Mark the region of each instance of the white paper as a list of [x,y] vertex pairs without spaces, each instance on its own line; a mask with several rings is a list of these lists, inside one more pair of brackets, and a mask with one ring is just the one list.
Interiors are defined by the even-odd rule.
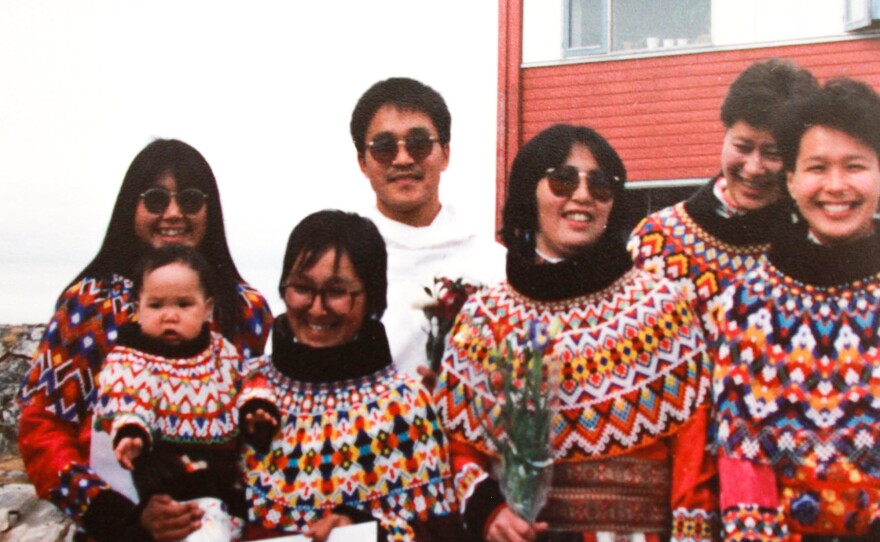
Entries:
[[121,493],[137,504],[138,496],[132,480],[131,473],[122,467],[116,459],[110,435],[106,432],[93,429],[91,434],[90,451],[90,465],[95,472],[115,490]]
[[[327,542],[360,542],[376,540],[377,534],[377,525],[373,520],[372,521],[334,528],[331,532]],[[300,535],[292,535],[262,540],[262,542],[309,542],[313,539]]]

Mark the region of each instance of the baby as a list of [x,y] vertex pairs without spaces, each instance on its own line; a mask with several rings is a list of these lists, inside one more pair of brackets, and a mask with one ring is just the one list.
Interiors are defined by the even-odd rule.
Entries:
[[235,347],[222,336],[210,329],[213,306],[209,265],[196,250],[182,246],[167,246],[150,253],[140,264],[134,277],[133,294],[136,301],[136,323],[121,326],[117,344],[107,357],[98,378],[99,396],[95,416],[95,428],[110,433],[116,458],[123,467],[130,470],[141,502],[156,494],[166,494],[179,501],[196,500],[205,511],[201,528],[186,539],[190,542],[237,540],[246,511],[244,492],[239,463],[240,451],[238,398],[243,379],[243,361]]

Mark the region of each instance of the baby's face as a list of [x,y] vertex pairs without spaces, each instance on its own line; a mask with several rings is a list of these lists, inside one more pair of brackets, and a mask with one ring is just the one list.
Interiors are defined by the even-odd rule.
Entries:
[[144,334],[170,345],[176,345],[196,338],[200,334],[203,324],[210,319],[213,309],[213,300],[206,297],[198,275],[194,270],[182,263],[175,262],[145,273],[136,311],[138,321]]

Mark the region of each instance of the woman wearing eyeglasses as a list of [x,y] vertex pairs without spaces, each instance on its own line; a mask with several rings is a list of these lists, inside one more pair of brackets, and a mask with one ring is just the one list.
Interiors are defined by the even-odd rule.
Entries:
[[178,140],[155,140],[144,148],[133,160],[123,180],[104,241],[97,255],[63,292],[22,385],[19,398],[22,408],[19,431],[19,445],[28,473],[40,497],[49,499],[72,517],[91,539],[100,541],[177,540],[199,528],[201,513],[196,505],[183,505],[160,495],[138,506],[113,488],[90,466],[91,422],[97,394],[95,379],[104,359],[117,341],[119,328],[133,319],[135,301],[131,294],[133,267],[148,249],[177,244],[195,247],[207,259],[215,276],[211,287],[216,293],[211,327],[229,339],[245,357],[262,354],[271,323],[271,314],[265,298],[242,280],[233,262],[226,241],[218,191],[213,172],[203,156],[194,148]]
[[353,213],[327,209],[304,218],[291,233],[285,254],[279,289],[287,312],[274,320],[271,355],[254,361],[254,375],[242,394],[244,422],[270,427],[256,432],[271,437],[246,449],[245,462],[250,512],[246,538],[253,539],[299,533],[323,542],[335,527],[375,521],[380,541],[460,541],[461,527],[454,496],[446,442],[426,389],[416,380],[394,368],[381,316],[386,308],[387,256],[384,242],[374,223]]
[[[476,294],[465,304],[450,334],[435,399],[451,448],[456,484],[468,530],[489,542],[613,540],[711,540],[710,521],[714,506],[710,488],[711,462],[705,456],[707,408],[705,400],[709,379],[703,335],[689,303],[671,282],[635,268],[625,246],[624,195],[625,169],[616,151],[596,131],[583,126],[555,125],[542,132],[522,147],[512,166],[501,231],[507,248],[507,282]],[[487,352],[511,339],[516,356],[521,356],[533,325],[552,326],[562,329],[551,336],[543,358],[548,373],[561,375],[553,390],[552,438],[553,478],[548,499],[535,524],[530,524],[506,505],[494,473],[499,465],[499,451],[486,434],[487,430],[504,439],[497,426],[505,392],[497,384],[499,370]]]
[[880,237],[877,218],[880,183],[880,97],[870,86],[846,78],[827,82],[821,91],[790,106],[775,131],[787,173],[787,188],[796,206],[796,221],[784,225],[765,262],[725,295],[722,332],[715,369],[714,394],[718,431],[720,494],[725,540],[796,540],[806,542],[867,542],[880,540],[880,354],[877,335],[880,319]]
[[773,118],[787,101],[815,88],[816,82],[811,73],[785,60],[772,59],[752,64],[733,81],[721,108],[721,119],[726,130],[721,150],[721,172],[686,201],[661,210],[645,218],[635,229],[629,243],[636,265],[675,281],[692,301],[708,338],[716,334],[722,294],[726,288],[762,262],[769,247],[771,235],[784,219],[787,207],[781,158],[770,130]]

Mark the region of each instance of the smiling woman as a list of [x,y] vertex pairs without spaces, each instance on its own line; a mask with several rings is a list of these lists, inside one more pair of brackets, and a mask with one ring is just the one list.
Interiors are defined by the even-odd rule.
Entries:
[[439,426],[430,395],[420,382],[394,369],[382,317],[387,305],[387,256],[384,241],[373,222],[352,213],[328,210],[307,215],[290,233],[278,289],[287,311],[274,321],[271,355],[253,362],[253,380],[246,385],[243,401],[254,400],[242,415],[274,418],[277,429],[269,441],[247,448],[245,457],[250,515],[245,537],[252,538],[300,532],[319,542],[324,542],[334,528],[354,523],[378,522],[378,540],[460,541],[461,527],[452,487],[447,442]]
[[875,217],[880,201],[880,97],[870,86],[848,79],[833,80],[786,107],[774,131],[788,175],[788,188],[796,205],[794,222],[784,224],[768,255],[768,262],[754,270],[726,294],[714,379],[719,454],[720,500],[726,531],[731,540],[806,535],[866,542],[880,539],[880,463],[876,455],[876,443],[880,441],[880,410],[876,398],[880,386],[877,329],[880,312],[880,242]]
[[[139,540],[149,532],[154,538],[179,539],[198,527],[198,513],[191,507],[169,500],[151,500],[140,509],[100,477],[90,464],[92,418],[97,399],[96,378],[108,354],[119,338],[120,329],[134,318],[135,308],[132,279],[136,263],[152,248],[181,244],[195,248],[206,259],[213,272],[209,289],[213,292],[212,329],[222,333],[244,357],[262,354],[272,319],[265,299],[240,278],[227,246],[217,185],[212,170],[203,156],[194,148],[178,140],[156,140],[145,147],[133,160],[123,180],[104,241],[97,255],[63,292],[20,391],[22,410],[18,443],[29,475],[40,497],[52,500],[97,540]],[[178,524],[168,530],[168,520]]]
[[717,319],[722,294],[730,284],[761,264],[769,247],[771,234],[784,219],[787,206],[782,159],[771,130],[774,118],[788,101],[816,88],[816,81],[810,72],[782,59],[772,59],[752,64],[739,75],[730,87],[721,107],[720,116],[725,128],[720,155],[720,173],[687,200],[658,211],[645,218],[634,230],[628,245],[637,266],[674,280],[693,303],[708,338],[717,333]]
[[[435,398],[444,427],[452,443],[452,460],[468,530],[476,537],[491,542],[516,542],[539,539],[541,531],[552,530],[547,540],[711,540],[714,505],[711,480],[714,469],[704,446],[709,407],[704,399],[710,371],[700,326],[686,299],[671,282],[635,268],[626,247],[626,170],[616,150],[596,131],[584,126],[556,125],[546,129],[522,147],[512,165],[501,231],[507,248],[507,282],[477,292],[464,305],[449,336]],[[529,339],[535,329],[556,321],[561,329],[546,346],[539,363],[546,374],[560,374],[561,382],[551,384],[553,478],[546,505],[532,524],[505,504],[496,474],[503,471],[499,442],[505,442],[505,386],[492,386],[501,365],[491,353],[508,344],[512,364],[525,366],[531,358]]]

